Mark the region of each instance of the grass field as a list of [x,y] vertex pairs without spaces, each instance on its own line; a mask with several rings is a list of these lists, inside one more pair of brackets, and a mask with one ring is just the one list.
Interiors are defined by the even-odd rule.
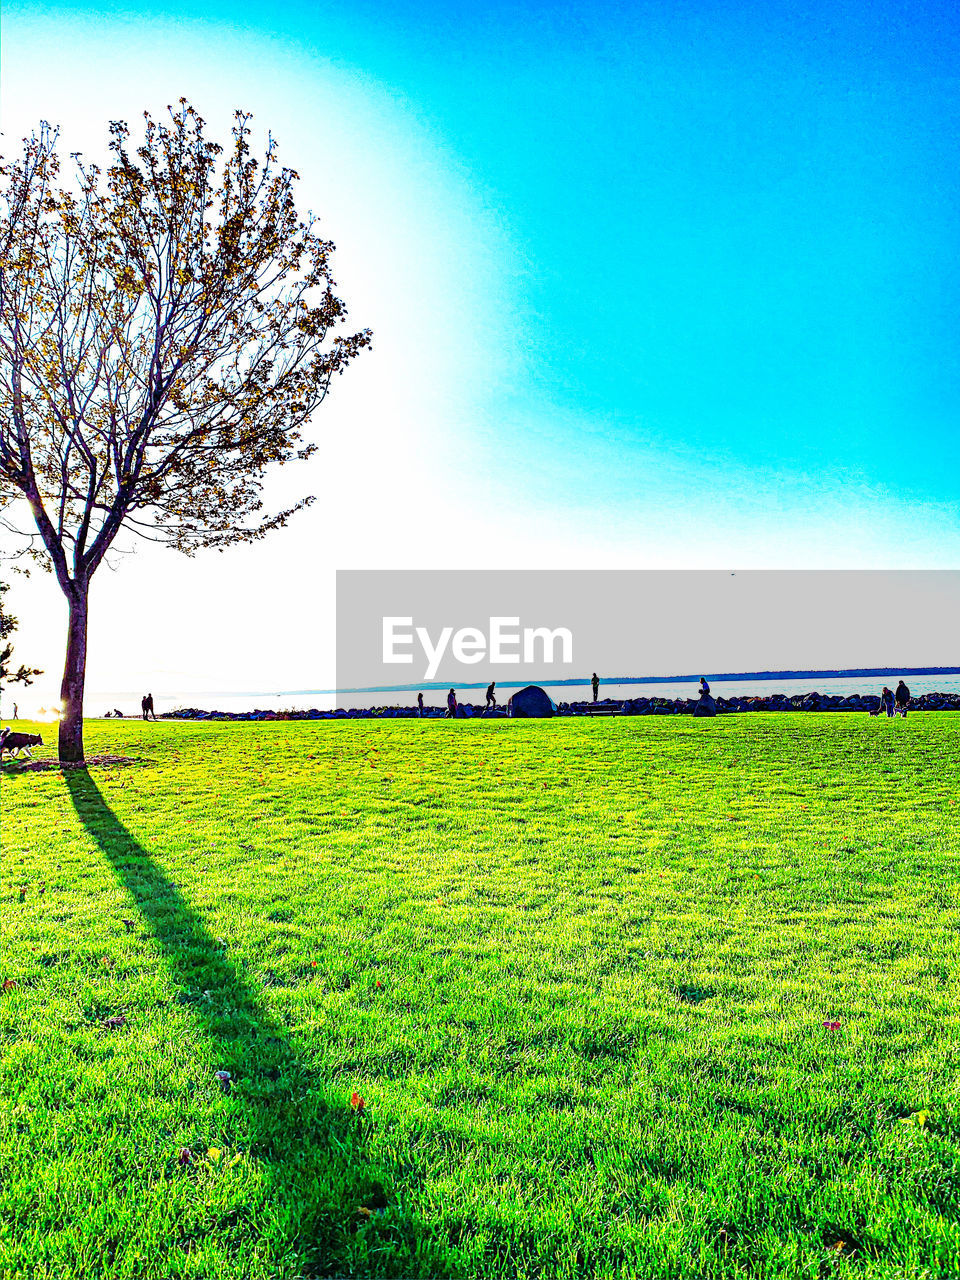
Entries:
[[270,1280],[340,1275],[408,1277],[957,1277],[960,1273],[960,715],[930,713],[895,722],[860,716],[784,714],[542,722],[172,724],[90,723],[87,749],[136,757],[136,764],[60,773],[5,770],[2,783],[4,1104],[1,1273],[5,1277]]

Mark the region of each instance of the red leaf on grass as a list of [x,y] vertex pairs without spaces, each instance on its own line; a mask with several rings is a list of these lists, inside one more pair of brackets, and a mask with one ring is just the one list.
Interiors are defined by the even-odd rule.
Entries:
[[358,1092],[354,1091],[351,1096],[350,1105],[359,1116],[364,1112],[365,1102],[363,1098]]

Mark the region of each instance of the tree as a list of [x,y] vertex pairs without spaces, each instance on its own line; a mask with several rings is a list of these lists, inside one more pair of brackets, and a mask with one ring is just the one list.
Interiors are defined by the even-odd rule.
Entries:
[[3,597],[10,588],[9,584],[0,581],[0,687],[10,684],[21,683],[28,687],[32,682],[34,677],[42,674],[42,670],[31,668],[23,664],[15,669],[12,664],[13,645],[7,638],[18,626],[18,619],[4,610]]
[[27,499],[40,548],[67,599],[69,615],[58,746],[61,761],[83,760],[82,706],[86,659],[89,582],[122,528],[186,552],[261,538],[311,501],[310,496],[270,516],[263,511],[262,482],[269,466],[308,458],[317,446],[304,442],[300,431],[330,389],[331,381],[371,340],[370,331],[343,333],[346,311],[330,273],[333,244],[319,236],[314,215],[299,216],[293,199],[297,173],[278,164],[272,137],[260,162],[250,152],[250,115],[237,111],[226,150],[205,136],[205,122],[183,98],[162,123],[146,115],[142,143],[131,152],[129,128],[122,121],[109,124],[111,159],[105,171],[76,157],[73,183],[61,188],[57,132],[45,124],[23,144],[22,157],[0,160],[0,490],[4,500]]

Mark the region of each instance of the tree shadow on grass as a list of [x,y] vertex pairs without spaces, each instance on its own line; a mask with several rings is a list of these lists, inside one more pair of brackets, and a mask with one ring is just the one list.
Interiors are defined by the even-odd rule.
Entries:
[[[441,1255],[419,1235],[417,1221],[402,1211],[397,1186],[364,1155],[367,1120],[352,1113],[346,1097],[333,1106],[325,1100],[326,1082],[300,1059],[287,1034],[259,1006],[255,995],[175,886],[112,811],[85,768],[64,770],[64,782],[78,817],[136,903],[143,920],[159,942],[180,1001],[190,1004],[198,1026],[212,1040],[219,1069],[231,1072],[230,1092],[242,1111],[242,1123],[249,1133],[250,1156],[270,1170],[269,1208],[272,1219],[284,1221],[283,1274],[315,1277],[347,1274],[420,1277],[447,1274]],[[225,1247],[235,1254],[238,1246],[235,1223],[224,1223]],[[260,1236],[260,1224],[252,1223],[252,1236]]]

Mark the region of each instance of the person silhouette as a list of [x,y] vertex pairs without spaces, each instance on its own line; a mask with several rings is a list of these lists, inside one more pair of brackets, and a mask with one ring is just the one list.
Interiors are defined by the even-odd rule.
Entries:
[[417,697],[418,713],[421,718],[424,714],[424,700],[423,693],[419,692]]
[[456,718],[458,711],[458,705],[455,690],[451,688],[447,697],[447,710],[445,718]]
[[143,697],[141,703],[142,711],[144,720],[148,720],[151,716],[155,721],[157,718],[154,708],[154,702],[152,693],[149,693]]
[[591,681],[593,700],[595,704],[598,700],[598,694],[600,681],[596,672],[594,672]]
[[491,682],[487,688],[486,693],[486,705],[485,710],[489,710],[491,706],[495,708],[497,704],[495,694],[495,682]]
[[709,684],[704,676],[700,676],[699,687],[701,696],[710,694],[710,688]]
[[906,718],[907,711],[911,695],[909,689],[901,677],[895,692],[895,700],[896,712]]

